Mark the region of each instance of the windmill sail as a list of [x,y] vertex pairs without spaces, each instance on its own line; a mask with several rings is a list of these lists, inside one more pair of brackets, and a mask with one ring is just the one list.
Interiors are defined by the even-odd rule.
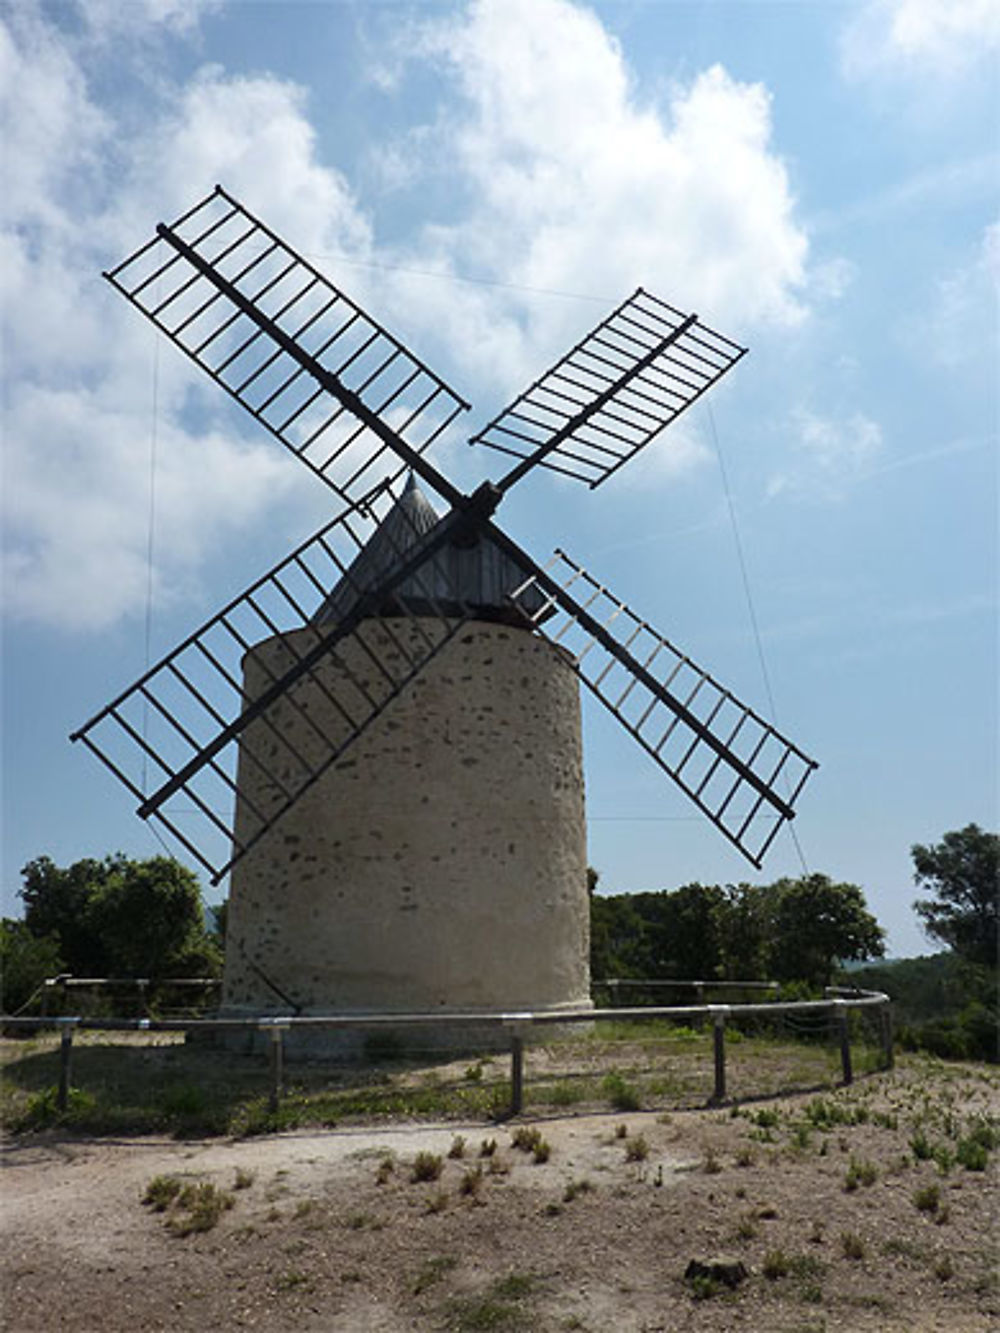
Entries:
[[[432,531],[408,525],[408,506],[401,499],[374,532],[383,549],[393,547],[376,586],[368,576],[362,550],[369,548],[374,519],[352,512],[339,516],[238,596],[74,734],[108,766],[139,801],[138,814],[158,820],[219,881],[300,796],[359,738],[390,702],[454,636],[472,612],[449,582],[449,564],[433,557],[448,542],[455,517],[443,518]],[[232,809],[237,792],[236,757],[264,774],[267,805],[250,809],[244,795],[237,830],[232,832]],[[244,664],[255,673],[256,687],[252,699],[246,692]],[[337,661],[339,688],[331,690],[326,664]]]
[[397,478],[407,464],[417,468],[436,486],[431,468],[421,469],[419,460],[468,404],[395,338],[221,187],[169,226],[161,224],[154,238],[104,276],[279,441],[344,498],[354,501]]
[[816,764],[757,713],[736,698],[561,551],[542,569],[522,554],[527,577],[510,597],[546,638],[567,650],[581,679],[668,776],[672,778],[735,846],[758,868],[781,826],[794,816],[794,804]]
[[[560,552],[543,570],[491,521],[505,493],[537,465],[600,485],[723,377],[747,349],[640,288],[472,439],[518,459],[506,475],[466,496],[438,471],[427,452],[468,404],[395,338],[221,187],[104,276],[235,400],[345,501],[344,512],[228,605],[76,733],[138,798],[140,815],[161,821],[218,881],[355,741],[472,617],[507,620],[567,649],[581,679],[659,765],[756,866],[787,819],[815,763]],[[451,506],[444,519],[417,505],[409,486],[392,512],[392,485],[407,465]],[[237,759],[265,778],[238,791]]]
[[538,464],[598,486],[675,420],[745,354],[746,349],[640,288],[471,440],[523,460],[498,484],[503,491]]

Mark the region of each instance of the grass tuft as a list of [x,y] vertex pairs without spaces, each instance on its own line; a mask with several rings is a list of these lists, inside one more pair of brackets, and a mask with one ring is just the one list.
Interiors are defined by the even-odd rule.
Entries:
[[601,1083],[601,1090],[615,1111],[638,1111],[641,1106],[641,1099],[638,1089],[627,1081],[619,1071],[611,1071],[603,1079]]
[[841,1245],[844,1256],[850,1260],[859,1261],[865,1258],[866,1248],[861,1238],[854,1232],[844,1232],[841,1236]]
[[631,1162],[641,1162],[647,1160],[649,1153],[649,1146],[644,1136],[640,1134],[626,1140],[625,1145],[625,1160]]
[[933,1214],[937,1213],[940,1207],[941,1199],[940,1187],[934,1182],[917,1189],[913,1197],[914,1204],[919,1211]]
[[443,1160],[441,1156],[425,1151],[421,1151],[416,1156],[411,1171],[411,1180],[415,1183],[425,1183],[439,1179],[443,1168]]

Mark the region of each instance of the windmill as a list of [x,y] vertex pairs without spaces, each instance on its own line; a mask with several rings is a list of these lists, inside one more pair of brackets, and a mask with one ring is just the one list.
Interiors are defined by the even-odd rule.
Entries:
[[[587,996],[587,911],[578,685],[581,680],[659,767],[756,867],[787,820],[815,762],[710,676],[561,550],[541,565],[498,526],[493,515],[509,490],[538,467],[600,486],[724,375],[746,349],[640,288],[470,439],[514,459],[507,473],[465,495],[438,468],[431,454],[468,403],[235,198],[219,187],[104,276],[330,489],[339,506],[332,520],[200,627],[73,735],[95,753],[134,795],[141,818],[158,820],[217,882],[232,872],[225,992],[231,1007],[380,1008],[578,1004]],[[377,897],[393,866],[395,900]],[[154,781],[135,777],[136,757]],[[439,515],[421,485],[446,507]]]

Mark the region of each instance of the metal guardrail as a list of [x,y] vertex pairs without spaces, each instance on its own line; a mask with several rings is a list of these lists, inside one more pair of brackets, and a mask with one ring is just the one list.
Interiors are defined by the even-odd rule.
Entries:
[[261,1016],[253,1018],[171,1019],[142,1018],[32,1017],[0,1016],[0,1029],[58,1028],[60,1035],[60,1070],[56,1106],[63,1111],[68,1105],[74,1031],[139,1031],[160,1032],[257,1031],[268,1034],[271,1081],[270,1106],[276,1111],[282,1095],[284,1058],[284,1034],[290,1030],[376,1031],[406,1027],[497,1027],[509,1033],[511,1065],[511,1101],[508,1114],[514,1117],[523,1111],[525,1036],[533,1028],[662,1018],[711,1022],[713,1035],[714,1087],[708,1103],[717,1105],[726,1100],[726,1024],[732,1019],[788,1013],[825,1013],[834,1019],[838,1034],[843,1084],[853,1082],[849,1019],[850,1010],[877,1008],[880,1012],[880,1035],[885,1069],[893,1066],[893,1041],[890,998],[884,993],[829,987],[824,1000],[681,1006],[652,1006],[579,1009],[556,1012],[512,1011],[441,1013],[378,1013],[313,1016]]

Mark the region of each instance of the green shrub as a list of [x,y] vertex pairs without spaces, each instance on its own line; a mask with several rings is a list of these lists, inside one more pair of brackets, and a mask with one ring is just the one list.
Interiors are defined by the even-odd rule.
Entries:
[[780,1248],[768,1252],[765,1256],[762,1266],[762,1272],[766,1278],[773,1281],[788,1275],[791,1270],[790,1260]]
[[910,1137],[909,1146],[916,1160],[930,1160],[933,1154],[933,1147],[923,1130],[919,1129]]
[[971,1135],[960,1140],[957,1146],[956,1155],[957,1160],[966,1170],[978,1172],[985,1171],[989,1160],[989,1152],[981,1141]]
[[932,1183],[918,1189],[913,1196],[914,1202],[919,1211],[931,1213],[937,1213],[940,1206],[940,1186]]
[[641,1101],[638,1090],[626,1081],[622,1074],[616,1071],[611,1071],[603,1079],[601,1085],[602,1092],[615,1111],[636,1111],[640,1109]]
[[481,1165],[477,1165],[474,1169],[465,1170],[459,1183],[459,1193],[464,1196],[474,1196],[478,1193],[483,1181],[483,1170]]
[[849,1192],[853,1192],[860,1185],[867,1187],[873,1186],[878,1177],[878,1169],[871,1161],[861,1160],[851,1156],[846,1174],[844,1188]]
[[166,1175],[157,1175],[149,1181],[142,1199],[143,1204],[151,1207],[155,1212],[163,1212],[179,1196],[182,1186],[180,1180],[175,1177]]
[[66,1124],[84,1127],[97,1111],[97,1100],[91,1093],[72,1087],[68,1088],[66,1109],[62,1111],[58,1106],[58,1090],[56,1086],[50,1086],[30,1095],[20,1113],[14,1117],[13,1130],[18,1130],[47,1128],[59,1124]]
[[443,1167],[442,1157],[426,1151],[420,1151],[414,1161],[411,1173],[412,1182],[421,1183],[436,1180],[440,1177]]
[[648,1158],[649,1150],[648,1144],[644,1136],[640,1134],[625,1141],[625,1157],[628,1162],[639,1162],[644,1161]]
[[852,1260],[858,1261],[864,1258],[866,1252],[864,1243],[855,1232],[843,1232],[841,1238],[842,1251],[846,1257]]
[[170,1231],[181,1237],[210,1230],[215,1227],[225,1211],[233,1207],[233,1195],[219,1189],[209,1181],[184,1185],[176,1195],[173,1209],[167,1219],[167,1225]]
[[518,1126],[514,1131],[512,1137],[512,1148],[528,1153],[533,1153],[542,1141],[542,1134],[536,1127]]

